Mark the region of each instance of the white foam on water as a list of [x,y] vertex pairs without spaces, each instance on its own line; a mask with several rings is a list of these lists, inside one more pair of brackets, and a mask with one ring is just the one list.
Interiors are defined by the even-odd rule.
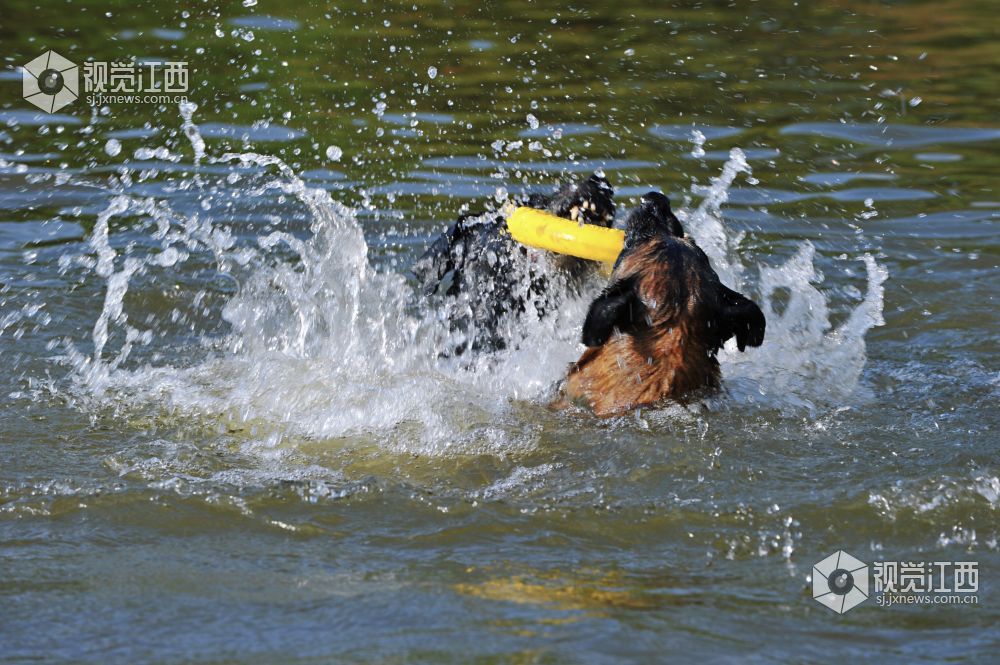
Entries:
[[[730,396],[741,402],[755,402],[766,406],[811,408],[848,399],[856,393],[866,360],[865,334],[873,327],[883,325],[884,287],[889,272],[868,253],[859,257],[866,270],[867,292],[842,324],[835,328],[831,325],[829,296],[817,287],[821,277],[815,265],[815,247],[805,240],[792,257],[779,266],[763,264],[755,267],[759,276],[756,284],[747,281],[747,267],[740,256],[740,246],[745,234],[731,232],[723,223],[722,207],[728,198],[729,189],[740,173],[752,179],[751,170],[743,152],[737,148],[732,150],[722,172],[708,187],[695,189],[705,197],[696,210],[680,215],[686,230],[706,253],[724,283],[754,299],[762,307],[767,323],[765,341],[761,348],[738,352],[733,339],[719,355]],[[789,294],[783,309],[776,306],[779,294]]]
[[[182,215],[169,210],[168,202],[117,194],[98,217],[86,255],[64,263],[86,268],[105,283],[105,298],[92,333],[93,353],[82,352],[78,340],[67,347],[75,388],[81,395],[118,407],[156,404],[166,412],[245,425],[258,433],[247,446],[274,450],[289,436],[311,439],[346,439],[411,452],[504,454],[536,445],[538,426],[519,420],[511,405],[519,400],[545,404],[568,364],[580,354],[579,329],[590,297],[600,284],[579,297],[563,297],[552,314],[507,322],[519,339],[505,350],[482,358],[445,359],[440,352],[455,345],[444,312],[414,305],[421,300],[401,274],[376,270],[369,261],[367,245],[355,213],[331,198],[330,192],[309,187],[278,158],[254,153],[209,154],[192,118],[194,108],[183,108],[184,128],[198,163],[266,172],[252,186],[232,177],[212,187],[248,188],[241,197],[292,196],[306,207],[311,218],[308,238],[280,230],[257,238],[254,247],[238,243],[228,229],[196,214]],[[765,345],[742,354],[727,348],[720,356],[729,393],[722,401],[737,409],[751,404],[790,410],[843,399],[856,391],[865,361],[865,332],[882,321],[882,286],[887,272],[869,256],[860,257],[867,269],[868,293],[840,327],[830,328],[828,297],[818,289],[813,247],[805,242],[795,256],[780,266],[745,266],[740,257],[740,237],[722,224],[721,208],[736,177],[751,172],[742,152],[734,149],[722,172],[704,192],[701,206],[682,215],[686,227],[705,250],[724,282],[758,299],[769,321]],[[186,359],[167,354],[156,364],[135,367],[127,362],[135,344],[158,344],[157,325],[142,330],[130,323],[123,301],[133,277],[170,267],[179,270],[195,255],[212,255],[219,273],[240,276],[240,287],[221,311],[231,331],[207,351],[199,347]],[[144,254],[115,251],[108,239],[110,219],[125,215],[149,218],[159,252]],[[785,289],[792,297],[780,314],[774,306],[775,292]],[[220,192],[196,181],[200,196],[217,200]],[[123,340],[112,352],[107,339],[116,330]],[[546,257],[533,253],[527,258],[544,268]],[[746,283],[749,273],[759,274],[759,284]]]

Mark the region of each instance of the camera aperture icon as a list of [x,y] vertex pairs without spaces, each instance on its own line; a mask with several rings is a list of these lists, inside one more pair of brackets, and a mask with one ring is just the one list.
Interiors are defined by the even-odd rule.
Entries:
[[812,573],[813,598],[838,613],[843,614],[866,600],[869,595],[869,570],[868,565],[843,551],[838,551],[814,565]]
[[64,107],[76,99],[79,94],[79,71],[77,65],[53,51],[48,51],[23,66],[22,71],[23,95],[26,100],[46,112],[52,113]]

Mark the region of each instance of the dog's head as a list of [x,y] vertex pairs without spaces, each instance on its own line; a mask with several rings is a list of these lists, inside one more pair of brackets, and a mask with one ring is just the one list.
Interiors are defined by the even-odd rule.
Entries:
[[747,345],[758,346],[762,343],[766,323],[762,311],[750,300],[722,284],[704,252],[685,234],[681,223],[672,212],[668,198],[657,191],[642,196],[641,204],[629,212],[626,221],[625,249],[618,258],[610,284],[591,304],[583,330],[583,343],[590,347],[604,345],[615,329],[632,336],[651,329],[667,330],[684,321],[701,336],[697,341],[714,354],[733,335],[741,352]]
[[611,225],[615,214],[614,189],[605,177],[594,174],[582,182],[571,182],[562,187],[551,199],[545,207],[553,214],[579,222],[607,227]]
[[666,196],[659,192],[654,191],[646,194],[642,197],[640,205],[630,211],[626,220],[626,236],[625,247],[630,248],[640,243],[657,237],[664,236],[683,238],[685,234],[681,223],[671,210],[670,201]]

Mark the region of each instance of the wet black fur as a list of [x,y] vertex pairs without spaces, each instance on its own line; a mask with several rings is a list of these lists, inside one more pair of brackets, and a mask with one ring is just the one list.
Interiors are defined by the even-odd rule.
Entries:
[[[426,296],[437,295],[452,299],[462,293],[471,295],[471,312],[460,315],[450,322],[451,328],[468,331],[468,342],[453,350],[460,354],[470,346],[473,351],[490,351],[504,348],[509,343],[500,327],[500,322],[532,310],[539,315],[543,314],[549,285],[546,275],[531,271],[527,293],[520,286],[521,277],[513,258],[515,254],[526,255],[527,250],[509,237],[503,215],[463,215],[434,241],[411,269]],[[521,203],[569,219],[576,207],[579,221],[609,227],[614,215],[613,189],[604,177],[593,175],[581,182],[571,182],[550,195],[533,194]],[[582,280],[592,269],[592,263],[563,256],[557,263],[572,282]]]

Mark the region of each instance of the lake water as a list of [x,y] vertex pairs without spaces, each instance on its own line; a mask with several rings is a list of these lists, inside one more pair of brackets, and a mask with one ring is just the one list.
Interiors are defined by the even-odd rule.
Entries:
[[[672,660],[838,662],[847,659],[984,662],[1000,645],[997,270],[1000,241],[997,153],[1000,142],[995,5],[984,1],[884,3],[618,3],[602,9],[539,3],[228,3],[193,8],[78,1],[56,6],[6,0],[0,16],[0,631],[0,662],[610,662]],[[448,360],[440,311],[420,297],[406,271],[430,240],[459,214],[602,169],[626,205],[651,188],[664,190],[725,281],[762,303],[769,321],[762,348],[721,353],[725,391],[715,398],[604,420],[546,409],[552,387],[579,352],[579,328],[595,283],[549,318],[518,325],[519,343],[493,357]],[[190,65],[189,105],[116,103],[94,108],[81,98],[50,116],[23,101],[18,67],[51,47],[72,61],[183,60]],[[976,561],[979,603],[879,607],[873,598],[842,616],[812,600],[812,565],[841,549],[866,562]]]

